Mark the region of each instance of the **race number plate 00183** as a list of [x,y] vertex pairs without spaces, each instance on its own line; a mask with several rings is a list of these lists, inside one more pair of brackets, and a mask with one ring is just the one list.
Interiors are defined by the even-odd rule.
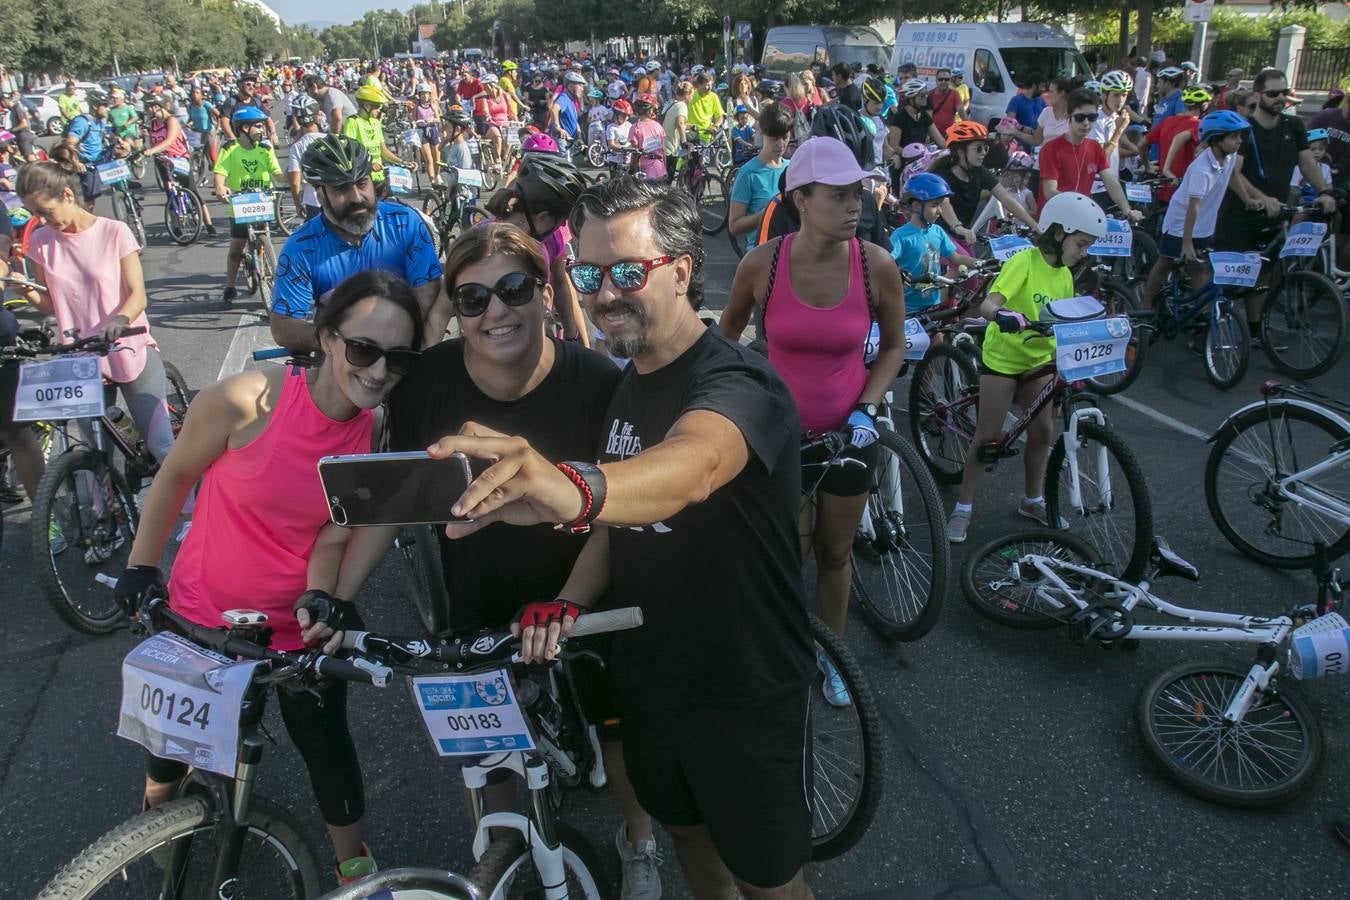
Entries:
[[1259,253],[1253,252],[1248,253],[1220,252],[1210,252],[1210,259],[1214,272],[1213,282],[1217,284],[1244,287],[1252,287],[1256,285],[1261,271],[1261,258]]
[[1031,242],[1023,237],[1012,235],[997,236],[990,239],[989,244],[993,258],[1001,262],[1005,262],[1013,255],[1023,249],[1032,246]]
[[122,668],[122,700],[117,734],[139,744],[154,755],[232,778],[235,774],[243,699],[257,662],[238,662],[197,646],[175,635],[160,632],[140,644],[124,660]]
[[95,356],[69,356],[40,362],[27,362],[20,367],[18,388],[15,396],[14,421],[55,421],[79,418],[92,418],[101,416],[105,409],[105,398],[99,361]]
[[410,194],[413,188],[413,184],[411,172],[405,168],[397,166],[388,166],[385,170],[390,191],[395,194],[402,195]]
[[1101,256],[1128,257],[1132,251],[1132,241],[1133,233],[1130,224],[1124,220],[1114,219],[1107,219],[1108,230],[1106,235],[1088,247],[1089,254]]
[[477,755],[496,752],[530,750],[534,745],[509,678],[503,669],[479,674],[417,677],[410,680],[414,699],[437,753],[442,756]]
[[1130,321],[1125,317],[1114,317],[1084,322],[1055,324],[1054,331],[1056,346],[1056,363],[1060,374],[1067,382],[1124,371],[1126,364],[1126,350],[1131,333]]
[[1323,242],[1327,231],[1327,223],[1317,222],[1302,222],[1289,227],[1284,244],[1280,252],[1280,258],[1295,257],[1310,257],[1315,255]]
[[274,218],[275,212],[272,198],[270,194],[254,192],[236,194],[230,197],[232,217],[235,224],[245,224],[267,222]]

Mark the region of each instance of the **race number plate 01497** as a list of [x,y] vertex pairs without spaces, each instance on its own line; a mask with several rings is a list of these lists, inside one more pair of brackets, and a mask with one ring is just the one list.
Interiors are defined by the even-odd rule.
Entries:
[[1257,253],[1211,252],[1210,259],[1214,272],[1213,282],[1217,284],[1244,287],[1252,287],[1256,285],[1261,271],[1261,256]]
[[1055,324],[1054,329],[1056,344],[1056,363],[1060,374],[1065,380],[1074,381],[1124,371],[1126,364],[1125,353],[1131,333],[1130,321],[1125,316],[1084,322]]
[[530,750],[534,745],[509,678],[503,669],[472,675],[429,676],[410,679],[413,696],[437,753],[442,756],[477,755],[496,752]]
[[54,421],[78,418],[92,418],[101,416],[105,409],[105,399],[99,362],[94,356],[70,356],[39,362],[27,362],[20,367],[18,388],[15,396],[14,421]]
[[1284,244],[1280,252],[1280,258],[1295,257],[1310,257],[1316,254],[1322,243],[1327,231],[1327,223],[1317,222],[1302,222],[1289,227]]
[[274,218],[275,212],[272,198],[270,194],[254,192],[236,194],[230,197],[230,202],[233,221],[237,224],[245,224],[267,222]]
[[237,662],[193,644],[175,635],[160,632],[140,644],[124,660],[122,668],[122,700],[117,734],[139,744],[154,755],[232,778],[235,773],[243,698],[258,662]]

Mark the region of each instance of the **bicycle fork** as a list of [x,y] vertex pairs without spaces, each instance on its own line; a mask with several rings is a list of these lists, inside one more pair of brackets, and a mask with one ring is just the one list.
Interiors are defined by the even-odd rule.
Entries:
[[[524,759],[522,754],[514,753],[496,763],[488,761],[463,768],[464,781],[470,791],[475,811],[479,816],[473,847],[474,859],[480,859],[489,845],[491,828],[511,829],[520,833],[529,851],[546,900],[568,900],[566,871],[562,844],[556,833],[548,798],[550,775],[547,762],[541,758]],[[532,816],[509,812],[482,814],[487,774],[504,768],[514,771],[525,779],[530,798]]]
[[[1072,509],[1084,515],[1088,512],[1085,508],[1081,486],[1080,473],[1078,426],[1083,419],[1090,419],[1103,428],[1107,427],[1104,413],[1094,407],[1076,410],[1071,415],[1063,436],[1070,475],[1069,503]],[[1096,465],[1097,481],[1104,509],[1114,508],[1110,478],[1108,450],[1105,444],[1099,444],[1096,450]]]

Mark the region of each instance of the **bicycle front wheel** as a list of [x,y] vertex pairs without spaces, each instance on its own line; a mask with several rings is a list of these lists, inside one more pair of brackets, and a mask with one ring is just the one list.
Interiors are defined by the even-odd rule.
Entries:
[[196,241],[200,234],[203,222],[203,208],[201,199],[195,192],[181,188],[168,195],[164,213],[164,223],[171,240],[183,247]]
[[273,224],[283,236],[288,236],[305,222],[303,209],[296,206],[293,198],[287,191],[278,191],[273,194],[275,203]]
[[911,379],[908,414],[915,447],[939,482],[958,485],[962,479],[966,460],[976,428],[978,385],[978,376],[969,355],[947,344],[934,344],[916,366]]
[[951,551],[946,539],[944,513],[937,486],[921,457],[908,442],[889,429],[882,429],[879,438],[881,449],[861,526],[855,536],[852,557],[852,592],[869,623],[882,635],[893,640],[915,641],[927,634],[936,624],[946,595]]
[[1249,671],[1226,663],[1186,663],[1161,673],[1142,691],[1136,707],[1136,719],[1144,748],[1168,777],[1189,792],[1204,799],[1236,807],[1259,808],[1287,802],[1303,792],[1315,777],[1323,755],[1323,734],[1312,710],[1295,694],[1271,686],[1259,693],[1241,720],[1231,723],[1224,720],[1225,711],[1248,677]]
[[190,400],[190,393],[186,380],[174,364],[166,360],[162,360],[166,378],[166,402],[173,431],[176,436],[182,427]]
[[[39,900],[70,900],[157,897],[216,897],[217,886],[210,884],[219,840],[216,812],[204,796],[189,796],[160,806],[132,818],[103,835],[60,871],[39,894]],[[301,836],[302,831],[289,814],[261,797],[252,797],[233,896],[306,899],[318,895],[322,884],[317,858]]]
[[[513,900],[543,896],[544,887],[534,864],[530,849],[518,833],[512,832],[507,838],[492,840],[468,878],[485,900]],[[587,839],[565,823],[558,822],[554,824],[560,841],[567,884],[567,896],[573,900],[601,900],[614,893],[605,880],[603,864]]]
[[[994,539],[970,554],[962,570],[962,588],[967,601],[977,613],[1001,625],[1022,629],[1045,629],[1064,624],[1080,608],[1059,586],[1049,581],[1036,568],[1018,564],[1023,557],[1033,554],[1089,566],[1095,564],[1096,551],[1083,540],[1061,530],[1033,529]],[[1089,603],[1099,598],[1099,594],[1088,580],[1071,572],[1061,570],[1057,573],[1073,591]]]
[[1233,310],[1231,303],[1223,302],[1215,312],[1211,313],[1205,338],[1204,357],[1206,375],[1213,384],[1222,389],[1228,389],[1238,384],[1245,374],[1250,360],[1250,337],[1248,325]]
[[430,635],[445,633],[449,628],[449,602],[443,574],[443,567],[436,528],[430,525],[403,526],[395,542],[409,588],[409,594],[419,618]]
[[268,235],[264,236],[257,254],[257,298],[260,303],[264,317],[271,314],[277,264],[275,250]]
[[[1121,372],[1087,378],[1094,392],[1104,395],[1110,395],[1122,392],[1135,382],[1142,371],[1149,342],[1149,331],[1141,329],[1137,323],[1132,323],[1131,335],[1125,349],[1125,369]],[[1099,290],[1099,298],[1106,308],[1106,316],[1126,316],[1138,312],[1139,302],[1135,290],[1114,279],[1106,279]]]
[[1339,360],[1347,327],[1346,305],[1337,286],[1321,273],[1304,270],[1287,272],[1271,291],[1263,310],[1260,326],[1264,353],[1276,369],[1295,378],[1311,378],[1327,372]]
[[705,235],[716,235],[726,226],[729,208],[729,197],[725,184],[720,176],[704,171],[693,189],[693,196],[698,209],[702,230]]
[[[1045,499],[1050,526],[1067,529],[1088,542],[1096,552],[1098,561],[1109,571],[1127,581],[1137,581],[1143,577],[1152,544],[1151,503],[1142,469],[1131,450],[1115,432],[1092,421],[1084,420],[1078,423],[1076,447],[1068,447],[1068,434],[1061,434],[1050,454],[1046,470]],[[1079,498],[1072,497],[1073,484],[1068,455],[1071,449],[1077,458]]]
[[[1350,523],[1325,501],[1343,502],[1350,497],[1350,467],[1333,465],[1311,476],[1292,477],[1332,457],[1336,445],[1350,441],[1350,433],[1337,419],[1308,407],[1285,402],[1272,402],[1232,416],[1221,426],[1205,467],[1205,489],[1207,504],[1218,528],[1234,547],[1259,562],[1279,568],[1308,568],[1314,563],[1313,543],[1318,540],[1328,547],[1333,557],[1350,550]],[[1350,458],[1350,451],[1340,450],[1342,458]]]
[[95,580],[97,574],[118,578],[126,568],[138,518],[134,497],[120,472],[103,462],[96,450],[71,449],[49,464],[37,488],[30,525],[36,582],[58,616],[73,628],[92,634],[106,633],[119,627],[124,618],[111,589]]

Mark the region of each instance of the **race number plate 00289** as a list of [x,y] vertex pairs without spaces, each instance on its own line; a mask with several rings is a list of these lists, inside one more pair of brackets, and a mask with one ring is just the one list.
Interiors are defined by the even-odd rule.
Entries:
[[99,361],[95,356],[69,356],[40,362],[28,362],[21,365],[19,372],[19,384],[15,396],[14,421],[55,421],[79,418],[92,418],[101,416],[105,409],[105,398]]
[[385,170],[389,188],[392,193],[400,195],[410,194],[413,188],[412,173],[406,168],[395,166],[387,166]]
[[236,194],[230,197],[232,217],[235,224],[244,224],[268,222],[274,218],[275,212],[272,195],[258,192]]
[[1124,316],[1083,322],[1054,324],[1053,328],[1056,344],[1056,363],[1060,375],[1068,382],[1124,371],[1126,364],[1126,349],[1131,333],[1130,321]]
[[1311,257],[1317,253],[1325,237],[1327,230],[1327,223],[1317,222],[1302,222],[1289,227],[1284,244],[1279,254],[1280,258],[1297,257]]
[[1244,287],[1252,287],[1256,285],[1261,271],[1261,258],[1259,253],[1253,252],[1247,253],[1219,252],[1210,252],[1210,259],[1214,272],[1213,282],[1217,284]]
[[503,669],[478,674],[416,677],[410,680],[414,699],[437,753],[442,756],[479,755],[487,753],[532,750],[534,745],[509,678]]
[[1107,218],[1107,224],[1108,230],[1106,235],[1089,246],[1088,253],[1100,256],[1127,257],[1131,255],[1133,233],[1130,224],[1123,220]]
[[1014,235],[1005,235],[989,239],[989,245],[993,258],[1001,262],[1005,262],[1013,255],[1023,249],[1032,246],[1031,242],[1026,238]]
[[132,177],[130,170],[125,162],[121,160],[113,160],[95,166],[100,182],[105,186],[111,186],[128,180]]
[[139,744],[154,755],[232,778],[235,774],[243,698],[258,662],[237,662],[193,644],[175,635],[160,632],[140,644],[124,660],[122,668],[122,699],[117,734]]

